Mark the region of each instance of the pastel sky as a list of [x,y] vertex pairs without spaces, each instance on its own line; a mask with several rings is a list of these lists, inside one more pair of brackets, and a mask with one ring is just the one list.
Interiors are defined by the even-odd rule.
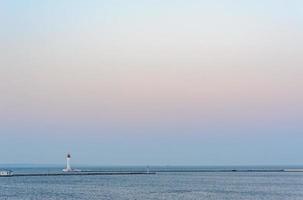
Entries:
[[299,0],[150,0],[42,0],[1,0],[0,8],[0,163],[47,163],[64,164],[64,157],[67,152],[73,153],[73,163],[97,165],[303,165],[303,1]]

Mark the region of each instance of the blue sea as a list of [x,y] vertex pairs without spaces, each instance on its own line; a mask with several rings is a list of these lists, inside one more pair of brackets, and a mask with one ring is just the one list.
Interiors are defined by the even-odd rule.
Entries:
[[[303,172],[198,172],[200,167],[150,167],[150,171],[159,171],[155,174],[145,175],[116,175],[112,176],[108,175],[86,176],[56,176],[26,177],[0,177],[0,200],[104,200],[167,200],[184,199],[195,200],[199,199],[216,200],[257,200],[261,199],[268,200],[303,200]],[[35,167],[33,168],[14,168],[14,173],[45,173],[60,172],[61,168],[43,168]],[[131,171],[146,170],[142,167],[103,167],[101,168],[87,168],[87,170],[118,171]]]

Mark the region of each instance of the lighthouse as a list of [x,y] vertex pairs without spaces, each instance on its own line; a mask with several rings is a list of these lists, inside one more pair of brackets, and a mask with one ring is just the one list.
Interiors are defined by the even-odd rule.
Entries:
[[70,164],[71,155],[68,153],[66,157],[66,168],[62,170],[65,172],[72,172],[73,171]]

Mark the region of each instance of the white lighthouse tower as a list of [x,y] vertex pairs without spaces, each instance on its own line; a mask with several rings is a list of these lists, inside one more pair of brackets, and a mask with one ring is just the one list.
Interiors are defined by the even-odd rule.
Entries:
[[65,172],[72,172],[73,171],[70,164],[71,155],[68,153],[66,157],[66,168],[62,170]]

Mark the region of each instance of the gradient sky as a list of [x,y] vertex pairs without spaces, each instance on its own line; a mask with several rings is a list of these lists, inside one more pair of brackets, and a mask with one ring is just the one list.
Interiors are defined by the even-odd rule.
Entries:
[[301,0],[182,0],[89,0],[85,1],[75,0],[1,0],[0,8],[0,163],[64,163],[65,153],[71,152],[74,164],[111,165],[303,165],[303,4]]

